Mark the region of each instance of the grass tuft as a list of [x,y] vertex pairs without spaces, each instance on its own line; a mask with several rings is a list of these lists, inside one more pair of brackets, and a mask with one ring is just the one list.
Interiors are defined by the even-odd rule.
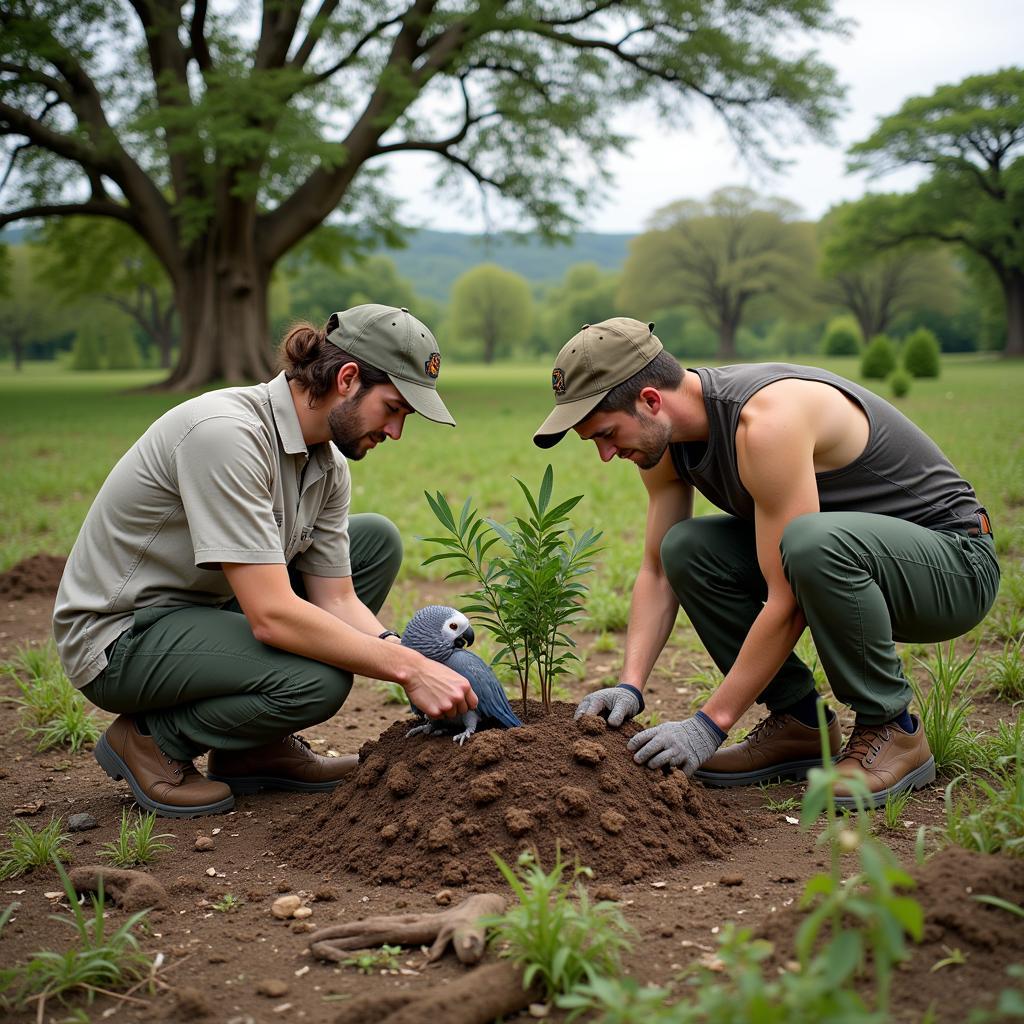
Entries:
[[957,658],[955,640],[946,645],[936,644],[933,658],[928,661],[916,659],[929,675],[931,684],[926,694],[915,682],[911,682],[921,721],[938,772],[950,774],[969,771],[983,763],[984,755],[978,736],[968,726],[969,715],[973,707],[970,692],[959,692],[968,689],[970,682],[969,672],[976,656],[977,648],[964,658]]
[[45,1003],[55,997],[65,1006],[70,996],[84,992],[90,1005],[97,992],[124,990],[136,985],[151,973],[151,961],[140,949],[133,929],[149,912],[144,910],[130,916],[114,931],[107,935],[102,880],[98,894],[92,899],[92,914],[87,917],[59,860],[55,857],[53,862],[59,874],[73,917],[51,915],[53,919],[70,926],[75,931],[76,939],[72,947],[64,952],[45,950],[33,954],[27,963],[0,970],[0,1006],[10,1009],[26,1009],[33,1003],[37,1003],[37,1020],[45,1020]]
[[148,863],[155,859],[157,853],[172,849],[169,845],[160,841],[165,838],[176,838],[171,834],[152,834],[156,821],[156,813],[137,814],[133,823],[128,809],[124,808],[122,814],[118,836],[116,840],[103,844],[98,855],[111,861],[115,866],[125,868]]
[[540,980],[549,999],[569,993],[581,982],[620,975],[620,953],[629,946],[630,929],[615,904],[608,902],[592,903],[581,879],[591,875],[590,869],[576,865],[570,878],[564,878],[566,868],[559,850],[553,869],[546,873],[529,852],[519,856],[516,872],[495,853],[490,854],[520,902],[501,915],[488,920],[488,928],[494,930],[494,941],[505,949],[503,954],[524,967],[524,987]]
[[985,853],[1001,853],[1024,857],[1024,742],[1018,733],[1017,746],[1012,756],[1001,758],[996,766],[997,773],[991,781],[976,779],[966,786],[967,778],[963,775],[950,782],[945,789],[946,836],[952,842],[965,848]]
[[15,878],[35,868],[46,866],[52,861],[69,861],[71,855],[66,846],[71,837],[62,831],[62,818],[55,818],[36,832],[25,822],[14,820],[5,835],[11,847],[0,854],[0,880]]
[[14,679],[20,691],[20,697],[5,698],[19,706],[21,728],[34,740],[38,751],[67,746],[73,754],[99,737],[101,729],[93,713],[87,710],[85,698],[70,683],[63,671],[53,641],[42,647],[23,647],[16,654],[14,660],[2,666],[4,673]]
[[1012,701],[1024,699],[1024,652],[1021,639],[1015,641],[1007,640],[1001,652],[989,655],[984,664],[989,682],[996,695],[1005,700]]

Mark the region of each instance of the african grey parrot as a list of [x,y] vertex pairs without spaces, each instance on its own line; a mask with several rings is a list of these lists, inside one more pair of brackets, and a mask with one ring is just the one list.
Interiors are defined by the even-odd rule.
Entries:
[[[467,679],[478,699],[478,707],[457,718],[439,720],[429,719],[411,729],[406,735],[446,733],[462,728],[452,739],[461,745],[473,735],[481,721],[487,719],[505,728],[521,726],[494,672],[479,656],[463,649],[473,643],[474,633],[467,617],[453,607],[430,605],[417,611],[402,634],[402,644],[444,664]],[[424,714],[412,704],[412,710],[423,720]]]

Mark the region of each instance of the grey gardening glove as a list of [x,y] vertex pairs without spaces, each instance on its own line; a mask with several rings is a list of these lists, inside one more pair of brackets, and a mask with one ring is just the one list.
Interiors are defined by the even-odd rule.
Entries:
[[638,733],[627,742],[627,749],[634,753],[634,760],[653,769],[669,766],[678,767],[689,777],[715,753],[727,736],[707,715],[699,711],[692,717],[680,722],[666,722]]
[[601,714],[606,711],[608,726],[618,727],[645,709],[641,691],[630,684],[621,683],[616,686],[595,691],[585,696],[578,706],[573,719],[578,719],[585,714]]

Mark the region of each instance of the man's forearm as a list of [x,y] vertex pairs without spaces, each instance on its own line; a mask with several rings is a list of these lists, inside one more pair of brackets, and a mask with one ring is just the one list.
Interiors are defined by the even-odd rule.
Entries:
[[639,688],[643,688],[672,630],[679,608],[678,601],[666,577],[649,571],[641,570],[634,585],[626,639],[622,680]]
[[733,665],[716,691],[702,709],[720,728],[727,732],[753,703],[772,679],[793,649],[805,626],[805,620],[798,606],[788,603],[778,605],[768,602],[753,623]]
[[263,643],[356,673],[406,684],[420,655],[400,645],[386,642],[364,632],[345,619],[297,597],[275,604],[262,621],[252,624],[254,635]]

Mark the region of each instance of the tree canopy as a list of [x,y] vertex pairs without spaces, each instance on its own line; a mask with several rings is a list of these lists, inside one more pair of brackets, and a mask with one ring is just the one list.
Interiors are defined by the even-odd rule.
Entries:
[[396,232],[396,210],[381,173],[385,157],[421,151],[438,157],[442,186],[468,180],[505,199],[548,235],[569,230],[603,178],[603,156],[625,141],[608,130],[608,110],[644,100],[656,103],[664,118],[681,123],[692,100],[712,104],[747,150],[765,153],[784,126],[825,136],[841,95],[832,71],[813,52],[814,37],[844,29],[826,0],[508,0],[352,0],[265,0],[261,5],[155,0],[9,0],[0,7],[0,134],[7,166],[1,177],[0,223],[84,214],[121,221],[144,240],[172,283],[183,339],[171,386],[191,389],[216,378],[241,379],[264,376],[271,368],[267,300],[271,271],[281,258],[328,218],[334,218],[336,247],[350,248]]
[[648,231],[634,240],[625,268],[620,296],[621,304],[636,306],[644,300],[653,307],[685,304],[694,308],[719,336],[719,358],[735,357],[737,332],[753,301],[766,296],[782,307],[798,307],[809,302],[807,284],[813,273],[814,249],[807,226],[796,222],[797,208],[786,200],[759,196],[750,189],[735,187],[717,190],[705,202],[682,200],[660,209],[651,218]]
[[867,246],[859,223],[863,215],[861,204],[854,202],[840,205],[829,212],[818,225],[822,247],[821,270],[823,281],[821,296],[824,301],[849,309],[856,319],[863,338],[868,339],[888,331],[899,316],[908,311],[925,308],[949,314],[955,309],[961,276],[954,267],[948,247],[923,246],[920,242],[909,242],[890,251],[881,251]]
[[909,98],[895,114],[882,119],[872,135],[850,149],[850,169],[868,169],[878,176],[903,166],[920,165],[929,169],[929,177],[910,194],[871,194],[858,203],[858,216],[849,223],[849,246],[875,252],[889,250],[913,240],[954,243],[973,257],[973,265],[984,265],[998,281],[1003,295],[1007,324],[1007,354],[1024,356],[1024,68],[1009,68],[990,74],[969,77],[958,84],[942,86],[929,96]]
[[522,276],[493,264],[481,264],[460,276],[453,286],[451,305],[451,327],[456,339],[465,342],[481,343],[481,357],[485,363],[492,363],[498,354],[507,354],[507,350],[514,345],[522,346],[528,341],[533,321],[533,303],[528,283]]

